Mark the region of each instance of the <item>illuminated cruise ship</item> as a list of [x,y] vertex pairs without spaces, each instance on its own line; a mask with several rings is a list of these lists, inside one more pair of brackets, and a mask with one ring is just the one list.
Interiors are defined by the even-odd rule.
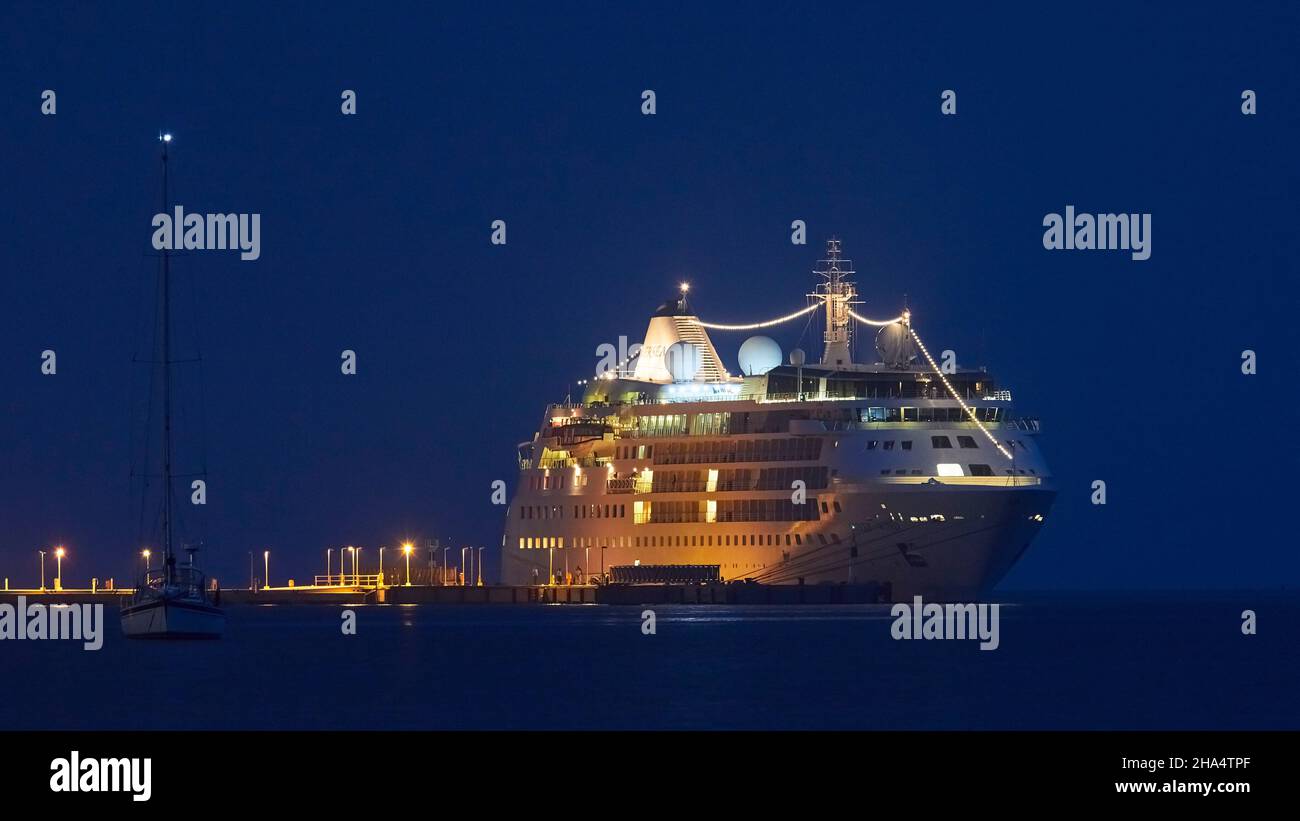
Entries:
[[[859,315],[852,266],[833,239],[816,272],[821,277],[804,310],[755,325],[718,325],[698,319],[688,305],[686,290],[654,312],[640,349],[588,382],[582,401],[550,405],[531,441],[519,445],[519,482],[509,508],[503,544],[503,583],[524,584],[604,581],[629,574],[646,581],[693,578],[702,568],[726,581],[750,580],[770,584],[879,583],[889,599],[969,600],[987,594],[1023,554],[1043,524],[1056,493],[1038,443],[1039,422],[1014,414],[1010,391],[996,385],[988,370],[957,367],[950,356],[938,363],[916,333],[909,313],[878,321]],[[751,337],[740,347],[740,374],[726,370],[707,332],[755,330],[820,312],[826,314],[822,361],[811,364],[797,348],[786,357],[768,336]],[[853,362],[854,331],[865,324],[875,336],[876,363]]]

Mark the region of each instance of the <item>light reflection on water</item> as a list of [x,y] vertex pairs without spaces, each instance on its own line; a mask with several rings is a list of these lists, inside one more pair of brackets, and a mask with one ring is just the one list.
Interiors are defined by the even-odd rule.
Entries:
[[[1300,606],[1295,597],[1248,593],[1200,597],[1075,596],[1003,602],[1000,647],[984,652],[973,642],[892,640],[890,605],[799,606],[341,605],[228,607],[227,638],[216,642],[127,642],[121,636],[111,607],[102,651],[86,652],[75,642],[1,641],[0,727],[17,729],[134,728],[858,728],[1300,728],[1293,694],[1300,690],[1300,657],[1290,642],[1300,627]],[[1240,635],[1240,612],[1250,606],[1271,626],[1250,638]],[[356,636],[341,634],[343,610],[356,614]],[[642,610],[655,611],[656,634],[642,634]],[[1222,698],[1227,692],[1250,692],[1251,698]]]

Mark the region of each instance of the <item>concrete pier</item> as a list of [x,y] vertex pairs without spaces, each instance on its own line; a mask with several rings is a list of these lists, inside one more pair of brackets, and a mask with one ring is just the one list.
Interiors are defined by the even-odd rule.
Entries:
[[[699,604],[736,605],[858,604],[888,602],[888,591],[877,585],[770,585],[718,582],[701,584],[630,584],[523,586],[450,586],[328,587],[306,586],[248,589],[223,589],[220,593],[221,606],[352,605],[381,604],[396,605],[548,605],[552,604],[603,605]],[[95,591],[85,590],[10,590],[0,592],[0,603],[16,603],[18,596],[25,596],[28,603],[68,604],[101,603],[114,607],[126,601],[132,590]]]

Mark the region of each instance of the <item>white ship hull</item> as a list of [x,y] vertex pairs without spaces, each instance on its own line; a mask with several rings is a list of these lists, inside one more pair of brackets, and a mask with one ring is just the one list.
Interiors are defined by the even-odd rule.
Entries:
[[[610,567],[621,565],[718,565],[725,580],[753,579],[770,584],[876,583],[886,586],[886,595],[893,600],[909,600],[915,594],[934,601],[967,601],[985,597],[1019,559],[1043,525],[1043,519],[1056,493],[1043,487],[1002,489],[915,485],[907,488],[836,493],[842,513],[821,522],[640,525],[634,530],[644,546],[636,547],[636,537],[613,535],[623,531],[606,527],[592,530],[595,547],[575,546],[567,539],[565,548],[513,549],[507,540],[502,580],[511,584],[543,583],[553,573],[576,580],[603,576]],[[716,543],[723,532],[743,534],[748,544],[720,546]],[[797,533],[804,544],[786,546],[787,537]]]
[[121,614],[122,633],[129,638],[215,639],[223,637],[225,626],[225,615],[223,611],[208,604],[180,599],[157,598],[152,600],[124,607]]

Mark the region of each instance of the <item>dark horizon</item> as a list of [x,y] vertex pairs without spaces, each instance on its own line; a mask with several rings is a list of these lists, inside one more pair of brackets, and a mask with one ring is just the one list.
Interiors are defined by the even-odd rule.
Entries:
[[[377,546],[435,538],[499,549],[504,509],[489,503],[493,480],[515,484],[515,444],[532,436],[546,406],[594,371],[599,344],[640,341],[650,314],[685,278],[700,316],[715,323],[765,320],[802,307],[827,236],[841,237],[870,316],[891,316],[906,302],[931,349],[954,348],[962,365],[984,365],[1044,427],[1041,443],[1061,484],[1048,524],[1001,589],[1228,589],[1293,587],[1300,561],[1283,526],[1291,447],[1271,433],[1294,345],[1297,79],[1291,10],[1255,15],[1113,7],[1125,20],[1036,9],[1031,39],[1013,11],[819,8],[802,15],[692,7],[691,16],[570,5],[483,16],[461,10],[312,11],[307,19],[241,7],[223,15],[158,5],[159,13],[128,21],[109,8],[20,8],[3,34],[8,267],[0,297],[0,407],[4,408],[0,574],[17,587],[36,582],[39,550],[65,543],[68,585],[132,577],[140,559],[128,477],[139,377],[131,364],[155,269],[149,220],[158,210],[158,132],[174,132],[173,201],[193,211],[261,213],[261,259],[241,262],[236,252],[178,254],[204,354],[202,405],[209,475],[205,565],[229,587],[246,582],[248,553],[271,549],[273,582],[322,573],[326,548],[360,543],[372,567]],[[1044,250],[1042,217],[1072,205],[1083,211],[1152,213],[1152,257]],[[711,334],[729,368],[745,334]],[[786,352],[801,341],[802,322],[770,331]],[[958,91],[958,115],[940,115],[940,91]],[[342,350],[357,351],[358,375],[339,374]],[[340,114],[341,90],[357,90],[357,115]],[[1258,92],[1259,114],[1240,113],[1242,89]],[[793,219],[807,221],[808,245],[790,245]],[[492,220],[507,221],[508,245],[490,244]],[[57,114],[40,114],[42,89],[57,90]],[[57,351],[58,375],[41,375],[42,350]],[[1108,482],[1108,504],[1090,504],[1092,480]],[[1241,374],[1242,350],[1258,352],[1259,374]],[[657,114],[640,114],[642,89],[656,90]]]

